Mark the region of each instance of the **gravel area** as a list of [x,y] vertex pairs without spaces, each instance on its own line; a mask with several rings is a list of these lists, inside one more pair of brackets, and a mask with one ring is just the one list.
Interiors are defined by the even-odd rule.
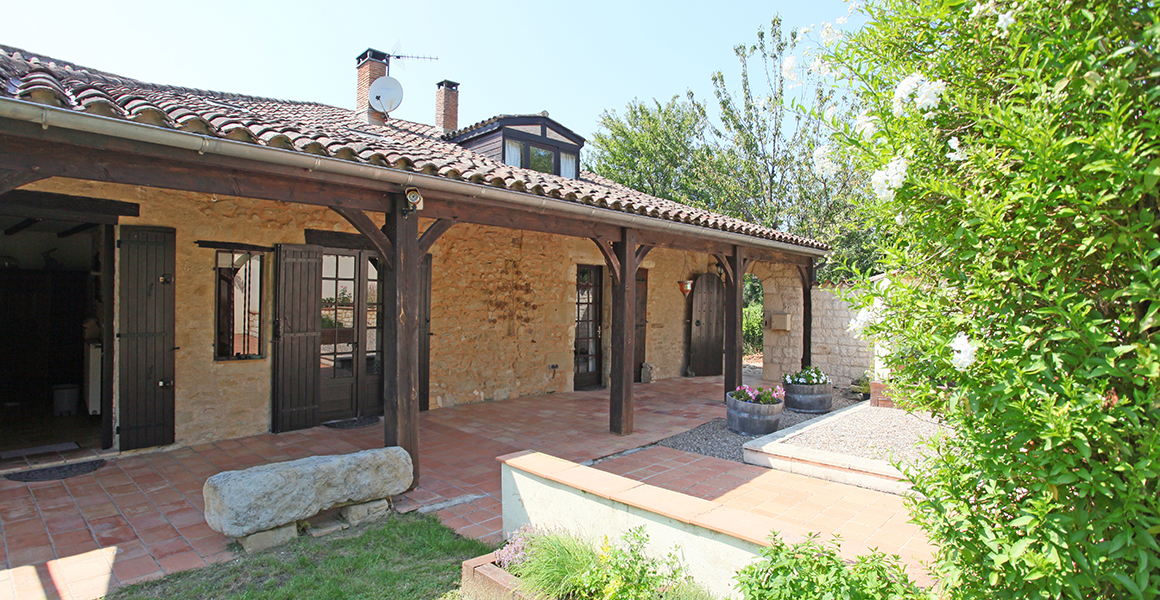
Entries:
[[[737,434],[727,429],[725,419],[715,419],[695,428],[659,441],[657,445],[738,462],[744,462],[743,457],[742,445],[761,436],[746,436]],[[825,416],[824,414],[805,414],[784,409],[779,426],[779,431],[802,422]],[[837,410],[855,404],[854,400],[836,394],[832,409]]]
[[907,465],[919,458],[924,449],[921,441],[947,429],[928,414],[911,414],[899,409],[868,407],[833,420],[824,427],[816,427],[804,432],[783,439],[781,443],[879,460],[897,460]]

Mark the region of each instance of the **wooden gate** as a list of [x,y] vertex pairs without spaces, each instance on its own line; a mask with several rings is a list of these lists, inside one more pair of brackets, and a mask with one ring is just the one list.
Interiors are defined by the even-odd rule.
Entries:
[[170,228],[126,226],[121,228],[120,251],[121,288],[120,293],[120,416],[119,420],[120,450],[125,450],[171,444],[175,441],[174,389],[175,353],[175,293],[175,230]]
[[273,419],[272,428],[275,433],[312,427],[319,424],[320,393],[319,368],[320,362],[321,314],[322,247],[308,245],[278,245],[275,254],[275,300],[273,352]]
[[696,279],[693,292],[693,309],[690,327],[690,351],[687,376],[714,376],[723,374],[724,326],[724,285],[719,276],[707,272]]

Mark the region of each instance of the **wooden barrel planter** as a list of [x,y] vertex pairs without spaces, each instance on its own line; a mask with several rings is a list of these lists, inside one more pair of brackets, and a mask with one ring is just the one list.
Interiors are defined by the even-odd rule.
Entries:
[[833,388],[831,383],[813,385],[799,384],[784,384],[785,394],[785,404],[788,409],[796,412],[809,413],[826,413],[832,409],[833,395]]
[[755,403],[737,399],[733,395],[737,392],[731,392],[726,395],[727,415],[727,426],[731,431],[744,435],[766,435],[777,430],[785,403],[769,404]]

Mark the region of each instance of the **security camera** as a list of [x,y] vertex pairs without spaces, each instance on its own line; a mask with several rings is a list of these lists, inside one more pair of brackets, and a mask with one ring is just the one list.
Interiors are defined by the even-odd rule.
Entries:
[[410,210],[423,210],[423,198],[418,188],[410,187],[405,189],[405,196]]

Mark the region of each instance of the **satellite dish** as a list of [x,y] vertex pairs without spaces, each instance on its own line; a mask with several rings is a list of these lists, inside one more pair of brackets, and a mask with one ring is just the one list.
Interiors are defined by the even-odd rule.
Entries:
[[371,83],[369,90],[368,104],[375,110],[381,113],[386,114],[398,108],[403,98],[403,90],[399,81],[388,75],[377,79]]

